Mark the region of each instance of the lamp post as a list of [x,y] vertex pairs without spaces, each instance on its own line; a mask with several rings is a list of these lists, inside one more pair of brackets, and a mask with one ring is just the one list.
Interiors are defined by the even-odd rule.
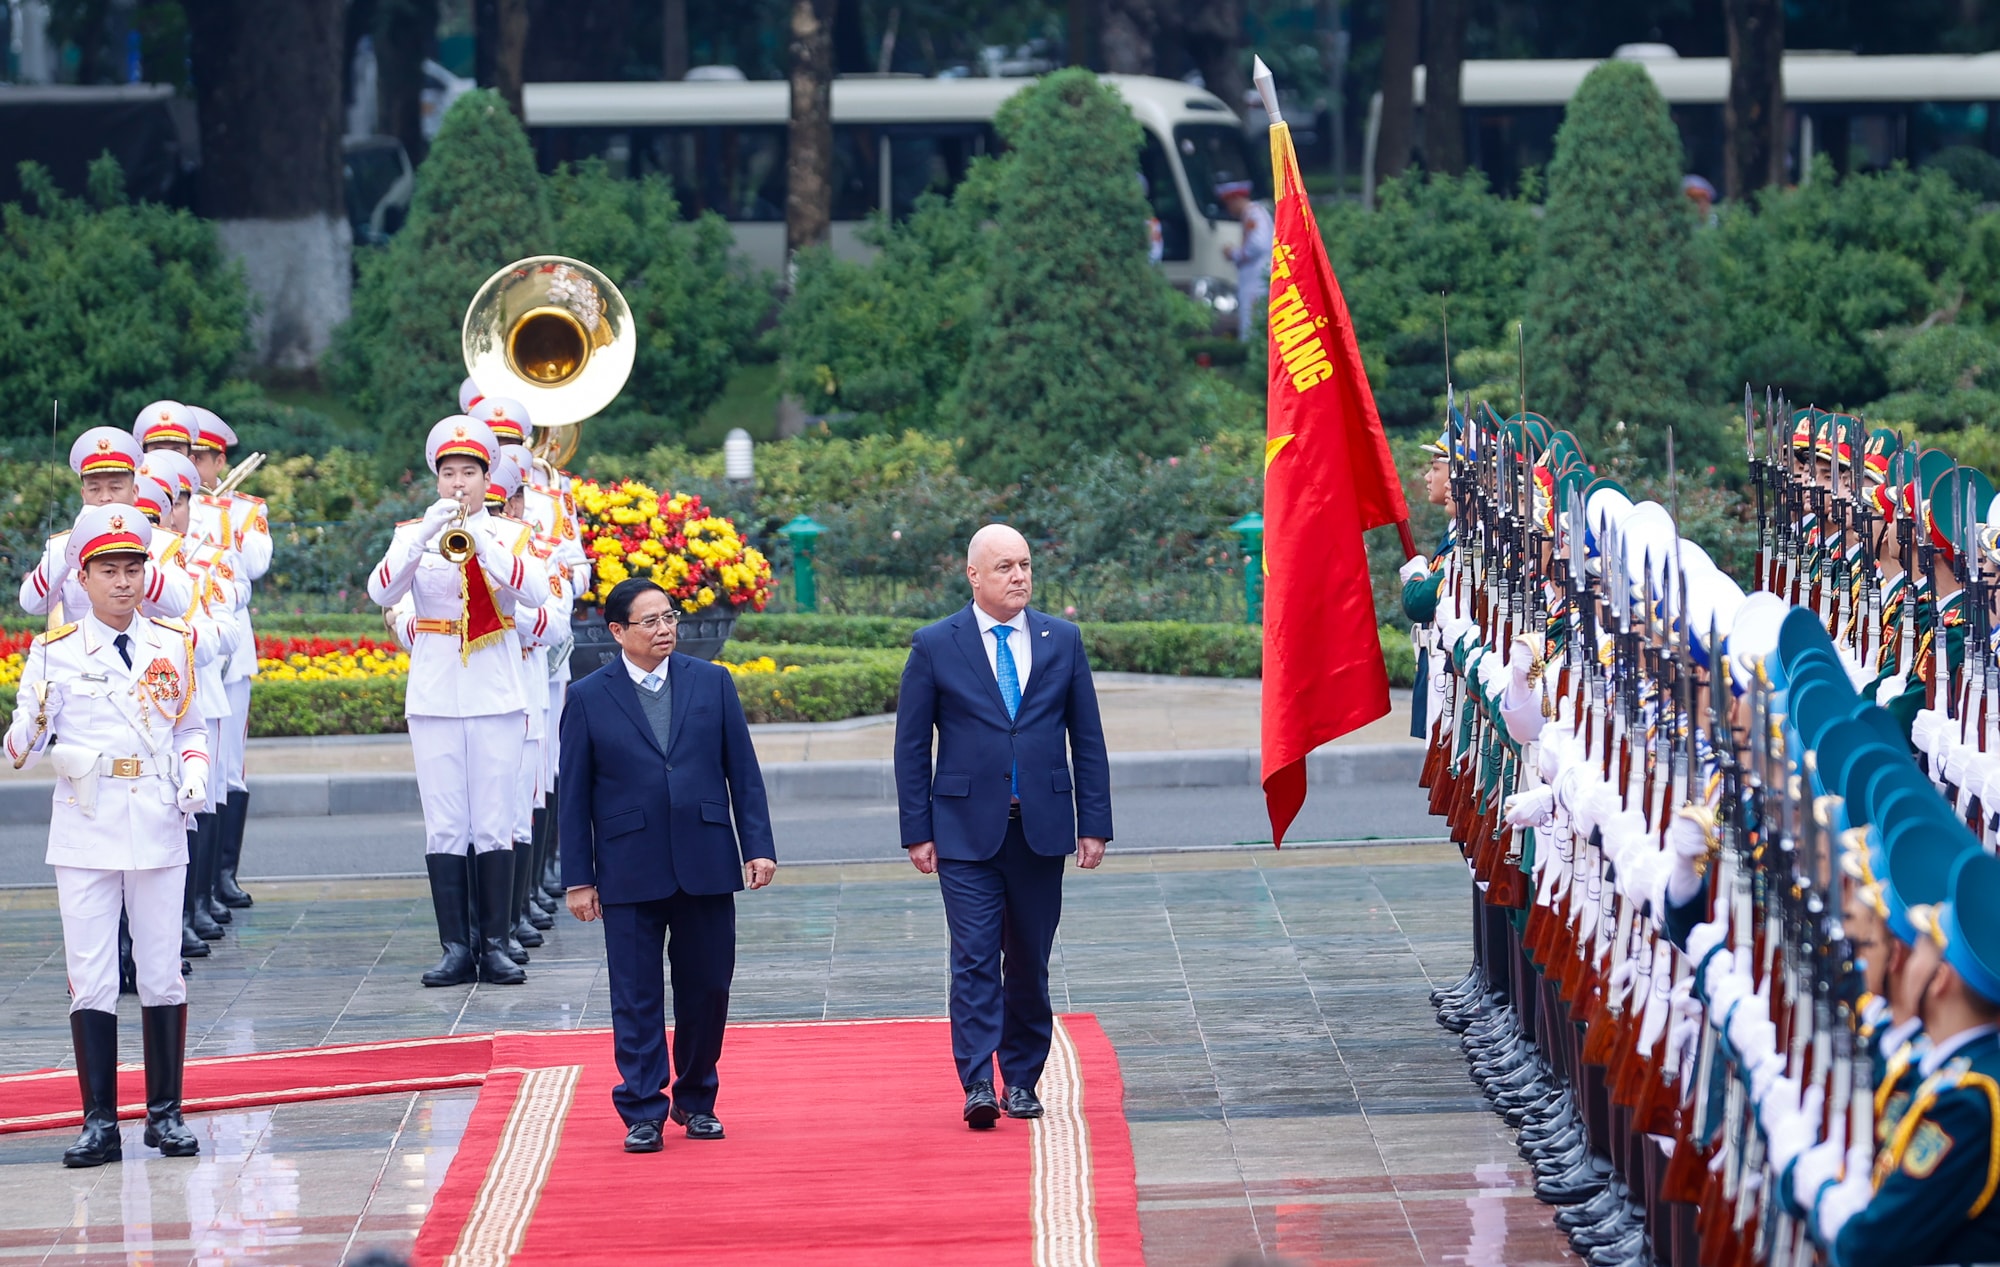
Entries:
[[1238,535],[1241,541],[1244,566],[1244,590],[1246,606],[1246,624],[1261,624],[1261,592],[1262,588],[1264,520],[1260,513],[1252,511],[1230,525],[1228,531]]
[[814,558],[817,538],[828,530],[807,515],[801,513],[778,530],[791,544],[794,554],[794,594],[797,610],[802,613],[812,613],[817,611],[817,592]]

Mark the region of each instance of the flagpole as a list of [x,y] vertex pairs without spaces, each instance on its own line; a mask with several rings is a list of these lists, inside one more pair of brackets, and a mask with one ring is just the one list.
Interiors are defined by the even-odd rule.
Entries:
[[[1284,125],[1272,72],[1259,56],[1253,56],[1253,82],[1261,98],[1272,129]],[[1417,556],[1419,552],[1411,531],[1408,518],[1404,517],[1394,522],[1406,561]],[[1267,293],[1266,304],[1271,301]]]

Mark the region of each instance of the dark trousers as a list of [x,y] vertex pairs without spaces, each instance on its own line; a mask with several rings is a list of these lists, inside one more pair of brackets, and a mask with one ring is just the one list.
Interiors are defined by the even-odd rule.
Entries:
[[[657,901],[603,905],[603,911],[616,1061],[624,1080],[611,1093],[618,1112],[627,1124],[665,1119],[670,1105],[664,1089],[673,1074],[672,1100],[685,1113],[713,1113],[718,1088],[717,1065],[723,1041],[735,955],[734,894],[696,895],[679,892]],[[674,1034],[671,1067],[665,1036],[663,951],[670,969],[673,995]]]
[[950,997],[953,1050],[962,1085],[991,1078],[996,1053],[1004,1085],[1035,1088],[1050,1049],[1053,1022],[1048,987],[1048,962],[1060,916],[1064,857],[1039,855],[1028,847],[1020,819],[1011,820],[1001,850],[983,862],[940,859],[938,871],[951,942],[952,979]]

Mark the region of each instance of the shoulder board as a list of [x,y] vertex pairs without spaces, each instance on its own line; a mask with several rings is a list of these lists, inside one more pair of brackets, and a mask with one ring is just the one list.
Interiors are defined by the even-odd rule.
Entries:
[[236,500],[260,507],[266,506],[265,499],[239,491],[232,494]]
[[156,625],[176,633],[185,635],[190,632],[189,626],[183,621],[177,618],[161,617],[151,617],[150,620]]
[[66,543],[67,539],[71,534],[69,529],[50,536],[47,540],[48,547],[59,549],[60,543]]
[[413,518],[401,521],[396,524],[397,527],[411,526],[423,522],[422,518]]
[[69,622],[49,630],[38,636],[38,640],[45,643],[51,643],[73,634],[80,626],[78,622]]

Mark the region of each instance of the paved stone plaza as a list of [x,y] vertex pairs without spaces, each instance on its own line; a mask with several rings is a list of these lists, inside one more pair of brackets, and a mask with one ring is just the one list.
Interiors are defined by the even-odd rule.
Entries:
[[[1458,977],[1466,960],[1464,871],[1451,847],[1420,845],[1114,856],[1097,875],[1071,871],[1053,971],[1057,1008],[1097,1013],[1119,1052],[1137,1161],[1142,1228],[1152,1267],[1216,1267],[1237,1261],[1309,1264],[1521,1264],[1572,1261],[1506,1131],[1469,1081],[1456,1041],[1431,1021],[1426,987]],[[65,1172],[57,1162],[69,1132],[0,1136],[0,1263],[339,1263],[372,1248],[407,1252],[477,1094],[470,1090],[303,1104],[192,1119],[205,1144],[199,1161],[167,1161],[143,1149],[127,1124],[128,1162],[95,1171]],[[191,1056],[492,1029],[600,1026],[609,1023],[600,935],[563,917],[521,986],[423,990],[415,978],[437,953],[427,897],[410,882],[349,880],[269,886],[192,979]],[[773,889],[740,898],[740,959],[731,1017],[741,1021],[943,1014],[945,931],[935,882],[894,863],[784,870]],[[0,892],[0,1000],[10,1021],[0,1040],[0,1072],[69,1064],[59,927],[49,890]],[[895,1069],[874,1086],[827,1088],[829,1111],[898,1093]],[[622,1133],[609,1105],[580,1105],[571,1128]],[[692,1155],[673,1140],[660,1165],[664,1184]],[[717,1111],[757,1089],[727,1081]],[[137,1057],[136,1019],[127,1016],[128,1058]]]

